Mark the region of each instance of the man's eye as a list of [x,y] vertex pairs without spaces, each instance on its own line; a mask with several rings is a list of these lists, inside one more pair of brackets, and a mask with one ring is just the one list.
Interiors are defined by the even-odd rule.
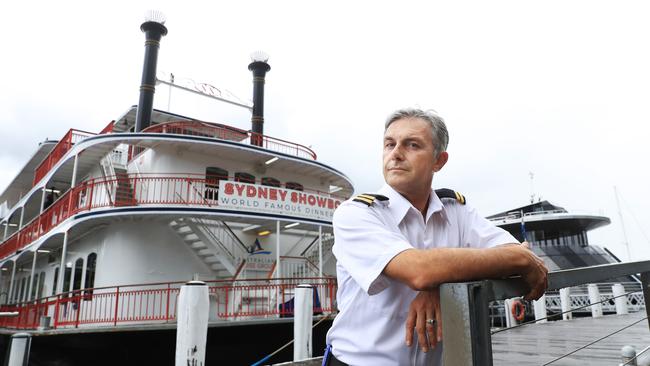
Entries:
[[420,146],[416,143],[410,143],[409,146],[413,148],[417,148]]
[[395,146],[396,145],[392,142],[387,142],[386,144],[385,142],[385,147],[387,148],[391,148]]

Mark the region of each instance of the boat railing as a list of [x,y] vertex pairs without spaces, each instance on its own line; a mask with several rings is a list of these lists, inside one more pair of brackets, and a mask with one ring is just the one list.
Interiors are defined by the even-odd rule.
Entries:
[[[185,282],[166,282],[81,289],[14,304],[0,306],[0,311],[19,311],[19,316],[10,318],[0,318],[0,327],[20,329],[35,329],[42,324],[42,317],[49,317],[51,321],[50,326],[55,329],[68,328],[168,323],[176,321],[176,306],[180,289]],[[209,288],[210,300],[210,321],[229,321],[243,319],[260,319],[293,316],[293,296],[295,287],[300,284],[311,284],[314,289],[314,313],[332,313],[335,309],[336,279],[329,277],[303,277],[299,278],[229,280],[219,280],[205,281]]]
[[[513,278],[505,280],[487,280],[463,283],[455,283],[443,284],[440,289],[443,334],[445,335],[445,348],[443,354],[443,364],[463,366],[492,365],[492,334],[490,326],[489,302],[503,300],[522,296],[527,293],[528,287],[522,278]],[[650,261],[609,264],[552,272],[548,273],[548,289],[554,290],[623,277],[640,273],[642,285],[644,302],[650,294]],[[645,307],[646,313],[650,312],[650,307]]]
[[36,185],[60,160],[72,147],[73,145],[90,136],[94,136],[94,133],[78,130],[70,129],[43,160],[35,170],[33,182],[32,186]]
[[[142,131],[144,133],[155,133],[185,135],[206,137],[218,139],[236,141],[245,144],[252,144],[270,150],[286,154],[309,159],[317,160],[316,153],[306,146],[277,138],[248,131],[225,125],[198,121],[174,121],[154,125],[147,128]],[[144,152],[145,148],[139,147],[135,147],[130,155],[131,159]]]
[[[7,257],[43,236],[68,218],[80,212],[112,207],[159,205],[200,206],[211,206],[218,205],[216,188],[218,184],[214,177],[206,179],[205,175],[191,174],[171,174],[167,175],[155,174],[130,174],[85,180],[67,191],[45,210],[5,240],[0,246],[0,259]],[[330,194],[326,195],[341,200],[346,198]],[[326,193],[312,190],[305,191],[324,195]],[[119,187],[123,187],[121,193]]]

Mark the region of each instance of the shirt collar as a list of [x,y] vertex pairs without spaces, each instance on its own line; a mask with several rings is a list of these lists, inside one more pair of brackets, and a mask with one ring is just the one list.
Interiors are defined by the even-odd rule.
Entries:
[[[389,210],[398,224],[402,222],[408,211],[412,209],[419,214],[419,211],[403,196],[387,184],[385,184],[379,191],[379,193],[388,197],[389,199]],[[433,189],[431,189],[430,197],[427,212],[427,216],[425,222],[428,222],[431,216],[435,213],[440,212],[441,216],[448,222],[449,222],[444,206],[439,198]]]

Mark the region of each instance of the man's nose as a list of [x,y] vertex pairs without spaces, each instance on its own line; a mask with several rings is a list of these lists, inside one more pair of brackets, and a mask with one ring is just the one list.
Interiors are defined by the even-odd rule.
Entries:
[[404,158],[402,147],[400,144],[396,144],[394,148],[392,150],[390,154],[390,158],[396,160],[402,161]]

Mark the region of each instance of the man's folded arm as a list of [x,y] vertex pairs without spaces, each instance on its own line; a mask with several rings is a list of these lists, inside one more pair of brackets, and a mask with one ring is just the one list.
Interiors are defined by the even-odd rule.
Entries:
[[542,261],[529,250],[527,245],[505,245],[486,249],[470,248],[453,248],[411,249],[403,251],[392,258],[383,270],[385,275],[402,282],[415,290],[428,290],[448,282],[460,282],[491,278],[501,278],[513,275],[521,275],[530,287],[530,292],[526,295],[527,299],[538,298],[543,294],[547,284],[546,280],[547,270]]

